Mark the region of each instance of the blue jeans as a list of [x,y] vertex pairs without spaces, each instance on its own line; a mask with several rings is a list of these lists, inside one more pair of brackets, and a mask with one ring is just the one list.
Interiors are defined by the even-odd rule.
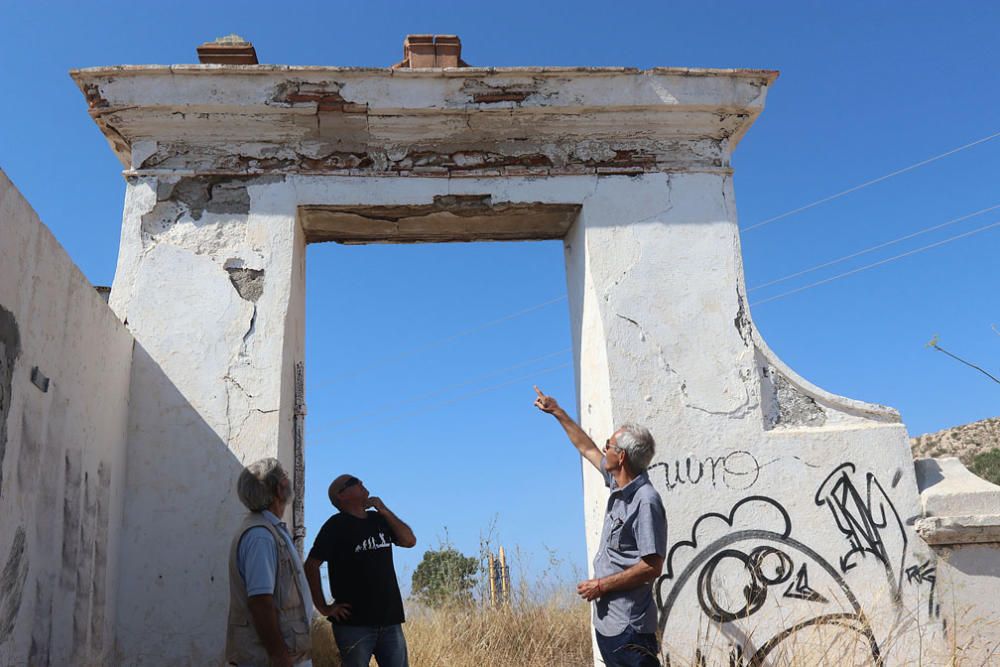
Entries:
[[368,667],[371,657],[374,655],[379,667],[409,667],[406,643],[401,624],[382,626],[357,626],[338,624],[332,624],[334,637],[339,650],[343,667]]
[[607,667],[661,667],[658,657],[658,649],[655,634],[646,634],[638,633],[631,628],[627,628],[624,632],[618,635],[609,637],[596,633],[598,647]]

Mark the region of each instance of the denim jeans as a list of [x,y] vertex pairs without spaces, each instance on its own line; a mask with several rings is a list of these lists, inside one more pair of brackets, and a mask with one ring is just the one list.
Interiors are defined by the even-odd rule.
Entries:
[[373,654],[379,667],[409,667],[405,638],[400,624],[384,626],[352,626],[337,623],[332,625],[334,637],[339,650],[343,667],[367,667]]
[[657,642],[654,633],[644,634],[635,632],[632,628],[628,628],[622,633],[615,636],[609,637],[596,633],[598,647],[607,667],[660,667]]

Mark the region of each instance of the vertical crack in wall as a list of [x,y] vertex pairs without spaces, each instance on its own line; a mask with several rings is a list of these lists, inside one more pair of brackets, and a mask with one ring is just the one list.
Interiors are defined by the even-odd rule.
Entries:
[[246,356],[246,349],[249,339],[255,331],[257,315],[258,313],[256,303],[263,293],[265,276],[264,270],[252,269],[240,267],[230,267],[226,268],[233,286],[241,298],[251,303],[253,308],[248,328],[243,337],[240,356]]

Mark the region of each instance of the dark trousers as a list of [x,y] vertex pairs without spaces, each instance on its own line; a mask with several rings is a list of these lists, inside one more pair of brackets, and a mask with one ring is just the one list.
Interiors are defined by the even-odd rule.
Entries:
[[648,634],[638,633],[631,628],[627,628],[623,633],[615,636],[609,637],[596,633],[598,647],[607,667],[660,667],[657,642],[654,634]]
[[341,664],[345,667],[368,667],[370,659],[374,656],[379,667],[409,667],[407,648],[401,625],[377,626],[353,626],[341,624],[332,624],[333,634],[341,656]]

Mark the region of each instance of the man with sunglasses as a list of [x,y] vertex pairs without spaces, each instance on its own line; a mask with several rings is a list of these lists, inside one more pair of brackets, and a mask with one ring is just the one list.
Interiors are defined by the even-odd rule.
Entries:
[[558,404],[554,398],[545,395],[535,386],[537,397],[534,404],[538,409],[555,417],[578,452],[600,472],[610,490],[600,542],[593,562],[594,578],[578,583],[577,590],[580,596],[595,603],[593,619],[599,649],[607,667],[659,667],[658,648],[655,637],[657,621],[652,585],[661,572],[666,552],[666,517],[661,498],[648,479],[646,471],[655,451],[655,442],[646,428],[632,424],[624,424],[607,440],[602,452],[588,435]]
[[[373,497],[357,477],[345,474],[334,479],[328,490],[330,501],[338,511],[321,528],[305,563],[305,569],[314,605],[330,621],[344,667],[367,667],[373,655],[380,667],[408,667],[407,648],[401,625],[405,619],[392,556],[392,544],[409,549],[416,545],[416,539],[410,527],[396,516],[378,497]],[[328,605],[321,585],[320,567],[327,562],[330,591],[334,602]]]

